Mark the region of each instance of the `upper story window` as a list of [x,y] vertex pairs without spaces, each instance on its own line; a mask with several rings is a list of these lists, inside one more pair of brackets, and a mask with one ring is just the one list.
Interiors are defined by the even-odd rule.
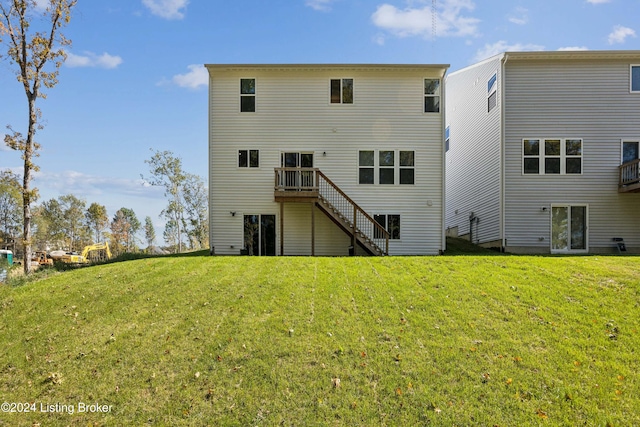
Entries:
[[353,104],[354,96],[354,80],[350,78],[345,78],[343,79],[331,79],[330,84],[330,102],[333,104]]
[[582,174],[582,147],[583,143],[582,139],[538,139],[523,139],[523,174]]
[[450,126],[447,126],[445,129],[445,151],[448,152],[450,148]]
[[424,79],[424,113],[436,113],[440,112],[440,79]]
[[238,150],[238,168],[259,168],[259,150]]
[[244,78],[240,80],[240,112],[256,112],[256,78]]
[[379,150],[363,150],[359,152],[359,173],[358,184],[370,184],[393,185],[397,183],[404,185],[413,185],[415,182],[415,151]]
[[497,105],[497,72],[489,79],[487,87],[488,95],[488,112],[491,112]]
[[633,92],[640,93],[640,65],[631,65],[630,68],[630,89],[633,94]]

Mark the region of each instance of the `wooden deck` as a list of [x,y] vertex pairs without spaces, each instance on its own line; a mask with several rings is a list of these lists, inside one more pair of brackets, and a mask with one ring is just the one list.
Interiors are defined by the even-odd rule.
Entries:
[[619,168],[619,174],[620,178],[619,182],[618,191],[622,193],[631,193],[640,192],[640,159],[622,164]]
[[[389,245],[389,232],[362,209],[333,182],[317,168],[275,168],[274,201],[281,203],[281,236],[284,231],[283,222],[284,212],[282,208],[284,202],[311,203],[328,217],[351,238],[353,248],[357,245],[370,255],[388,255]],[[315,237],[312,231],[311,243],[313,255],[315,252]],[[312,209],[312,223],[315,221]],[[281,246],[284,240],[281,237]],[[316,229],[312,224],[312,230]],[[285,251],[281,248],[281,254]]]

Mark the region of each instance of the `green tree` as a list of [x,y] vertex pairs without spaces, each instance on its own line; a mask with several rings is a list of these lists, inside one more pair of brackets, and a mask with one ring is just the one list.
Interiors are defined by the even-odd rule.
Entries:
[[151,176],[147,181],[152,185],[165,187],[165,195],[169,200],[168,206],[161,213],[171,224],[171,229],[172,241],[176,240],[178,252],[182,252],[182,238],[184,218],[183,219],[184,207],[182,198],[183,186],[187,178],[182,168],[182,160],[169,151],[155,151],[150,160],[144,160],[149,165]]
[[94,202],[89,207],[85,213],[85,219],[87,227],[92,231],[95,243],[103,242],[103,231],[108,227],[109,223],[106,207]]
[[[37,189],[31,187],[32,174],[38,169],[33,160],[41,146],[35,141],[36,131],[42,128],[41,113],[36,104],[37,98],[45,98],[44,88],[51,89],[58,83],[59,69],[66,57],[64,48],[72,43],[62,33],[62,29],[70,22],[72,10],[78,0],[49,0],[44,9],[42,1],[30,0],[0,0],[0,37],[7,50],[0,51],[0,56],[8,59],[10,64],[15,67],[15,73],[18,81],[23,87],[27,102],[28,112],[28,123],[25,136],[8,126],[10,133],[4,136],[5,143],[12,149],[21,151],[24,164],[22,188],[23,210],[23,251],[24,259],[29,259],[32,249],[31,222],[32,218],[31,205],[37,198]],[[24,270],[27,275],[31,272],[31,263],[24,262]]]
[[22,222],[22,205],[20,176],[8,170],[0,172],[0,241],[7,238],[17,236],[20,230]]
[[34,221],[36,226],[34,235],[37,246],[41,249],[49,247],[57,249],[61,249],[65,248],[66,236],[64,231],[62,218],[64,216],[62,204],[56,199],[51,199],[43,202],[34,209]]
[[70,251],[79,250],[88,242],[88,230],[84,223],[85,218],[84,214],[86,207],[86,202],[72,194],[59,197],[59,201],[62,208],[63,215],[61,219],[63,231],[69,243],[68,247]]
[[155,230],[151,217],[147,216],[145,218],[145,223],[144,227],[145,233],[145,239],[147,243],[148,248],[149,247],[153,246],[154,242],[156,238]]
[[141,224],[137,217],[135,213],[132,209],[124,208],[124,206],[121,210],[125,218],[129,225],[129,232],[127,236],[126,243],[126,248],[128,252],[132,252],[137,248],[136,241],[136,233],[141,229]]
[[110,236],[110,245],[112,253],[116,256],[126,252],[126,244],[128,240],[128,235],[130,232],[130,225],[126,219],[122,210],[118,210],[110,224],[111,235]]
[[202,178],[196,175],[191,174],[187,174],[184,185],[183,196],[186,219],[185,229],[190,240],[190,245],[192,249],[199,249],[208,247],[209,243],[208,238],[209,231],[208,222],[208,192],[206,187]]
[[135,242],[135,234],[140,228],[140,224],[133,210],[123,207],[117,211],[110,225],[111,235],[111,249],[114,254],[118,255],[126,252],[130,252],[136,249]]

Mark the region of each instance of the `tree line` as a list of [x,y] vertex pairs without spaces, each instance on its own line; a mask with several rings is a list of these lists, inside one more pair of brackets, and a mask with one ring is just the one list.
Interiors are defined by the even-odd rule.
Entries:
[[[133,209],[125,207],[118,209],[110,219],[106,207],[96,202],[89,203],[72,193],[44,201],[32,207],[32,250],[50,250],[81,251],[86,245],[107,241],[114,255],[145,250],[155,250],[157,237],[152,218],[147,216],[142,224]],[[164,186],[169,205],[159,214],[167,221],[162,236],[165,243],[160,245],[170,252],[180,252],[186,249],[195,250],[208,248],[208,194],[203,178],[183,171],[181,159],[169,151],[157,152],[145,163],[149,164],[151,176],[148,182],[152,185]],[[9,170],[0,171],[0,246],[16,239],[23,227],[23,205],[21,176]],[[139,238],[140,232],[145,237]]]

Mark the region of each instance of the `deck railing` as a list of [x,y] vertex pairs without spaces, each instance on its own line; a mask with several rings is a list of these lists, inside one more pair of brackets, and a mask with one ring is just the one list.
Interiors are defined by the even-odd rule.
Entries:
[[640,159],[638,159],[633,161],[622,164],[619,168],[620,174],[620,180],[619,185],[622,186],[628,185],[640,182],[640,176],[639,172],[640,166]]
[[325,175],[318,168],[275,168],[275,191],[317,191],[320,199],[328,208],[333,210],[351,230],[354,236],[363,240],[373,246],[383,255],[388,255],[389,245],[389,234],[386,229],[377,222]]
[[318,191],[317,178],[317,174],[319,170],[315,168],[306,168],[284,167],[275,169],[275,190],[294,191]]

